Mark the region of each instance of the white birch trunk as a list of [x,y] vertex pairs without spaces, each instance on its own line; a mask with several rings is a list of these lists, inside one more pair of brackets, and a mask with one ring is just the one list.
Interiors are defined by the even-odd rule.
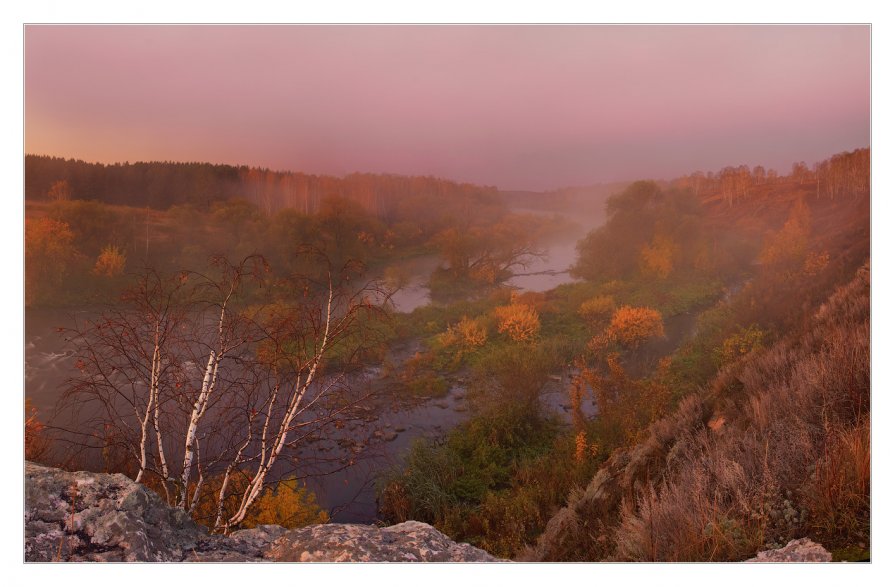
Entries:
[[150,396],[147,401],[146,411],[141,423],[140,450],[140,468],[138,473],[135,478],[136,482],[140,483],[147,467],[147,435],[150,416],[152,412],[152,400]]
[[181,481],[183,490],[181,498],[180,507],[185,508],[187,499],[188,486],[193,462],[196,434],[200,420],[206,408],[209,393],[216,375],[217,365],[216,353],[212,349],[210,353],[199,396],[194,404],[185,438],[184,461]]
[[154,403],[153,418],[153,425],[155,430],[160,464],[163,476],[163,485],[167,495],[167,483],[169,476],[167,462],[164,449],[159,421],[159,394],[161,363],[160,349],[158,339],[158,326],[156,332],[156,340],[153,355],[151,380],[150,389],[150,400]]
[[263,487],[266,475],[272,468],[286,443],[290,428],[294,419],[299,412],[299,408],[305,394],[314,380],[318,366],[327,348],[332,315],[333,288],[330,282],[325,319],[324,331],[320,346],[315,354],[312,365],[303,384],[299,373],[287,413],[280,425],[270,453],[266,458],[263,452],[257,473],[244,493],[239,507],[235,514],[225,522],[228,528],[239,524],[245,517],[249,508],[258,497]]
[[215,386],[218,369],[224,353],[223,329],[226,312],[226,306],[233,292],[232,288],[222,304],[218,327],[218,342],[220,352],[216,354],[214,350],[210,352],[199,396],[194,405],[191,413],[184,444],[184,455],[181,480],[182,492],[179,507],[186,509],[189,485],[195,453],[193,447],[198,446],[196,437],[200,421],[204,415]]

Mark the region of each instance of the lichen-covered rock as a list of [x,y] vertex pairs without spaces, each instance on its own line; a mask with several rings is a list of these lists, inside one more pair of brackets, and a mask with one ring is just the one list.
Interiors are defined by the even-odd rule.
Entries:
[[279,561],[354,561],[427,562],[494,561],[493,557],[485,552],[469,545],[456,543],[430,525],[414,521],[383,528],[363,525],[347,524],[316,525],[290,531],[274,541],[265,554],[266,559]]
[[272,561],[492,561],[496,560],[485,552],[469,545],[456,543],[429,525],[418,522],[409,522],[385,528],[348,524],[326,524],[292,530],[270,525],[234,532],[230,536],[210,535],[181,509],[171,508],[154,492],[122,475],[71,472],[25,463],[25,557],[27,561],[195,561],[199,562]]
[[40,561],[64,560],[81,561],[157,561],[181,559],[185,553],[196,546],[200,529],[184,511],[168,507],[155,493],[123,476],[78,472],[73,473],[26,463],[25,508],[25,560]]
[[792,540],[783,548],[759,552],[755,557],[745,562],[832,562],[832,555],[824,547],[806,538],[796,540]]

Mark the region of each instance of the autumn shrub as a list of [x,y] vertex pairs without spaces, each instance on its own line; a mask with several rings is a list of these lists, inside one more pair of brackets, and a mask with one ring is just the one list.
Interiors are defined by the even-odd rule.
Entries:
[[763,331],[755,325],[751,325],[746,328],[741,328],[735,333],[725,339],[718,350],[720,364],[725,364],[730,363],[744,356],[763,348],[765,342],[768,337],[767,333]]
[[608,322],[612,316],[615,310],[615,302],[612,296],[606,295],[600,295],[589,299],[582,303],[578,310],[578,314],[591,328],[596,329],[604,327]]
[[643,273],[649,275],[664,279],[668,278],[674,267],[675,258],[678,254],[679,248],[669,236],[661,234],[656,234],[650,243],[643,246],[641,250],[641,269]]
[[25,408],[25,432],[24,439],[25,459],[31,461],[39,462],[46,457],[49,451],[49,441],[45,434],[45,427],[38,417],[37,409],[32,406],[30,399],[26,399]]
[[298,480],[294,478],[281,480],[273,486],[265,489],[241,524],[241,528],[251,528],[261,525],[273,524],[282,526],[286,528],[297,528],[315,524],[323,524],[329,521],[329,514],[320,507],[316,500],[315,494],[304,487],[300,486]]
[[508,305],[495,308],[494,312],[497,319],[498,332],[507,336],[512,340],[518,342],[531,342],[536,339],[540,330],[540,321],[538,313],[530,306],[519,303],[512,303]]
[[456,368],[465,355],[481,347],[487,342],[488,330],[482,320],[470,319],[465,315],[460,321],[448,327],[446,331],[436,336],[435,341],[436,348],[450,351],[453,357],[452,366]]
[[107,245],[99,255],[92,271],[96,275],[107,277],[115,277],[119,276],[123,273],[126,261],[126,256],[117,246],[111,245]]
[[606,333],[609,339],[629,347],[635,347],[649,338],[664,336],[664,328],[661,314],[652,308],[624,306],[615,311]]
[[[264,489],[261,495],[251,507],[246,517],[238,528],[250,528],[266,524],[280,525],[290,529],[315,524],[321,524],[329,521],[329,514],[318,505],[314,493],[301,486],[296,478],[284,478]],[[223,480],[223,475],[215,475],[205,480],[199,490],[198,499],[191,515],[197,522],[209,528],[213,528],[217,515],[217,495],[220,491]],[[230,496],[223,504],[223,520],[232,515],[238,507],[240,497],[249,484],[249,473],[242,471],[235,471],[229,478],[228,484],[231,489]],[[190,496],[194,495],[196,488],[194,483],[190,488]],[[159,493],[160,488],[153,487],[151,482],[149,486]]]

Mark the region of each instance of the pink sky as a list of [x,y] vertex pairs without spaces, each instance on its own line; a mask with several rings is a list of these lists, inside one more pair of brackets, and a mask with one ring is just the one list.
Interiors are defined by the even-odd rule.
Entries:
[[26,26],[25,43],[25,152],[105,162],[148,160],[205,161],[338,175],[355,171],[432,175],[512,189],[540,189],[646,177],[658,178],[746,163],[787,170],[794,160],[813,162],[837,152],[867,146],[870,139],[870,29],[866,26]]

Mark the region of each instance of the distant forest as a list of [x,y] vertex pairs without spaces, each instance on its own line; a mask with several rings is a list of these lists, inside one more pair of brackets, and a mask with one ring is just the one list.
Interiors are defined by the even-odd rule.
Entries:
[[163,210],[175,205],[191,205],[200,209],[210,209],[214,203],[243,197],[268,215],[288,207],[310,215],[318,212],[325,197],[337,196],[357,202],[368,212],[388,223],[413,218],[447,199],[495,203],[498,189],[428,177],[354,173],[343,178],[238,166],[201,163],[147,162],[104,164],[39,155],[25,155],[25,198],[32,201],[60,199],[96,200],[104,203],[144,207]]

